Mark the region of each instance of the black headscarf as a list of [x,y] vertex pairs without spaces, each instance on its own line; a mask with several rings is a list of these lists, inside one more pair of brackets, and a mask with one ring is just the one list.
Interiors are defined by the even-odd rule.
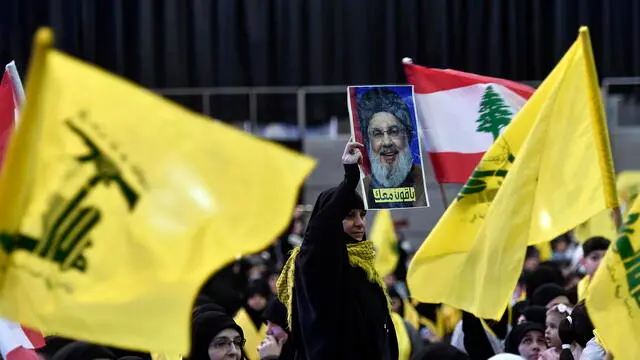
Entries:
[[193,320],[192,327],[191,354],[188,360],[209,360],[208,350],[211,343],[217,334],[226,329],[235,329],[244,339],[244,334],[240,326],[236,324],[232,317],[223,312],[215,311],[205,311],[196,315]]
[[399,299],[400,301],[400,307],[399,312],[398,312],[400,316],[404,317],[404,304],[402,296],[400,295],[394,287],[389,287],[388,290],[388,294],[390,299]]
[[545,306],[554,299],[560,296],[567,296],[567,293],[565,289],[557,284],[549,283],[550,284],[545,284],[537,288],[533,295],[531,299],[531,305],[536,306]]
[[104,359],[116,359],[115,354],[106,347],[89,343],[76,341],[66,345],[59,350],[53,357],[52,360],[81,360]]
[[546,322],[546,315],[547,309],[543,306],[529,306],[524,310],[522,314],[526,319],[526,321],[533,322],[540,324],[545,326]]
[[526,322],[516,326],[510,333],[505,341],[505,352],[508,353],[519,355],[519,346],[522,340],[526,334],[532,331],[538,331],[544,334],[545,330],[544,326],[538,323],[534,322]]
[[[327,206],[329,199],[331,199],[338,189],[338,187],[334,187],[322,192],[318,197],[315,204],[311,215],[309,219],[309,223],[313,221],[319,211]],[[361,196],[355,191],[352,191],[348,196],[346,200],[348,207],[349,211],[354,209],[363,210],[365,209],[364,202]],[[341,235],[344,239],[346,243],[357,241],[343,231],[341,231]],[[346,213],[341,215],[345,217],[349,214]],[[366,240],[366,236],[362,240]],[[309,231],[309,228],[306,230]]]
[[526,293],[528,298],[531,298],[534,294],[538,287],[548,283],[552,283],[556,284],[560,286],[564,286],[565,281],[560,270],[552,265],[546,263],[542,263],[531,273],[527,276],[526,281]]
[[267,306],[263,314],[263,318],[265,322],[268,321],[281,327],[286,330],[288,326],[287,321],[287,309],[278,299],[273,297]]
[[414,360],[429,360],[433,359],[446,360],[470,360],[470,357],[466,354],[449,344],[443,343],[437,343],[428,345],[422,350],[411,358]]
[[287,329],[287,309],[277,298],[273,298],[267,306],[264,312],[263,317],[265,322],[268,321],[281,327],[285,331],[286,331],[289,337],[283,346],[282,351],[278,360],[293,360],[295,357],[295,342],[292,337],[292,335]]

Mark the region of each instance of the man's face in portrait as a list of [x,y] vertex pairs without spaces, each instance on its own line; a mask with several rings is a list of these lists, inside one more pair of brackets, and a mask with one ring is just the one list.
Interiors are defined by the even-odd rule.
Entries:
[[378,112],[373,115],[369,122],[368,131],[369,144],[368,149],[371,165],[372,175],[376,183],[388,188],[398,187],[408,176],[412,168],[413,160],[408,141],[406,128],[393,114],[386,112]]

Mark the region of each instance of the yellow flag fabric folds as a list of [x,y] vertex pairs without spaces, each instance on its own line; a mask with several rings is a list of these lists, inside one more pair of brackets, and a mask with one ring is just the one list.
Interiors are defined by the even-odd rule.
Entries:
[[[610,210],[605,210],[574,229],[574,234],[577,240],[581,243],[594,236],[602,236],[613,241],[617,236],[617,230]],[[640,171],[624,171],[619,173],[616,179],[616,186],[622,214],[626,214],[640,192]]]
[[621,203],[621,207],[623,214],[627,215],[626,214],[634,203],[637,197],[640,192],[640,171],[623,171],[618,174],[617,181],[617,189],[619,197]]
[[288,224],[302,183],[315,164],[313,160],[189,111],[124,80],[55,50],[39,49],[33,62],[24,117],[11,145],[0,183],[0,233],[6,261],[2,263],[0,303],[1,315],[46,332],[97,343],[167,354],[189,354],[190,316],[194,298],[204,281],[214,272],[241,254],[253,253],[267,247]]
[[628,214],[617,239],[611,246],[604,257],[587,290],[586,305],[591,319],[597,331],[599,339],[606,345],[607,350],[611,351],[616,359],[640,359],[640,344],[637,340],[640,334],[640,201],[636,200]]
[[605,208],[617,206],[609,146],[589,44],[587,31],[581,31],[580,38],[573,45],[485,155],[455,201],[447,210],[420,248],[409,267],[408,284],[413,297],[422,302],[447,304],[485,318],[499,319],[506,309],[522,268],[527,245],[534,245],[548,241],[568,231]]
[[390,210],[380,210],[376,215],[370,233],[369,239],[373,242],[376,252],[375,263],[375,267],[380,276],[384,278],[395,270],[399,259],[397,247],[398,241]]
[[245,353],[249,360],[260,360],[260,355],[257,349],[260,344],[267,336],[266,325],[262,324],[257,330],[251,318],[244,308],[241,308],[235,316],[234,321],[242,328],[246,342],[245,347]]
[[578,242],[583,243],[591,237],[600,236],[612,240],[616,238],[617,231],[613,220],[611,210],[606,209],[576,227],[573,232],[575,237]]

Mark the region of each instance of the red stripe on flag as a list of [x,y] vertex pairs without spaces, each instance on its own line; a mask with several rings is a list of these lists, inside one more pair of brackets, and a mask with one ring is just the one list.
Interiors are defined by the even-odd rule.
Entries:
[[464,153],[442,152],[436,153],[429,153],[429,155],[438,183],[456,183],[465,184],[484,154],[484,152],[480,153]]
[[13,87],[11,79],[8,73],[5,72],[0,83],[0,166],[1,166],[11,133],[13,129],[15,108]]
[[40,360],[40,358],[36,352],[36,351],[19,346],[7,354],[7,359],[5,360]]
[[33,346],[34,349],[38,349],[45,346],[45,340],[43,335],[39,331],[31,329],[27,327],[23,326],[21,326],[22,330]]
[[529,86],[513,81],[474,74],[455,70],[445,69],[437,69],[429,68],[413,64],[404,64],[405,75],[408,83],[414,85],[415,92],[421,94],[426,94],[479,84],[486,84],[491,83],[501,85],[509,89],[525,99],[527,99],[534,93],[535,89]]

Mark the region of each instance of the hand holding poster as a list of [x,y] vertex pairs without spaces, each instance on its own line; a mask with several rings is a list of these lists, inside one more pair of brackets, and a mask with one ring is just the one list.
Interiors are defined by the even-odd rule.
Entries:
[[352,134],[357,142],[364,144],[363,159],[361,166],[362,176],[361,183],[366,209],[425,207],[429,205],[424,176],[413,90],[413,86],[403,85],[399,86],[353,86],[348,88],[348,104],[351,122]]

